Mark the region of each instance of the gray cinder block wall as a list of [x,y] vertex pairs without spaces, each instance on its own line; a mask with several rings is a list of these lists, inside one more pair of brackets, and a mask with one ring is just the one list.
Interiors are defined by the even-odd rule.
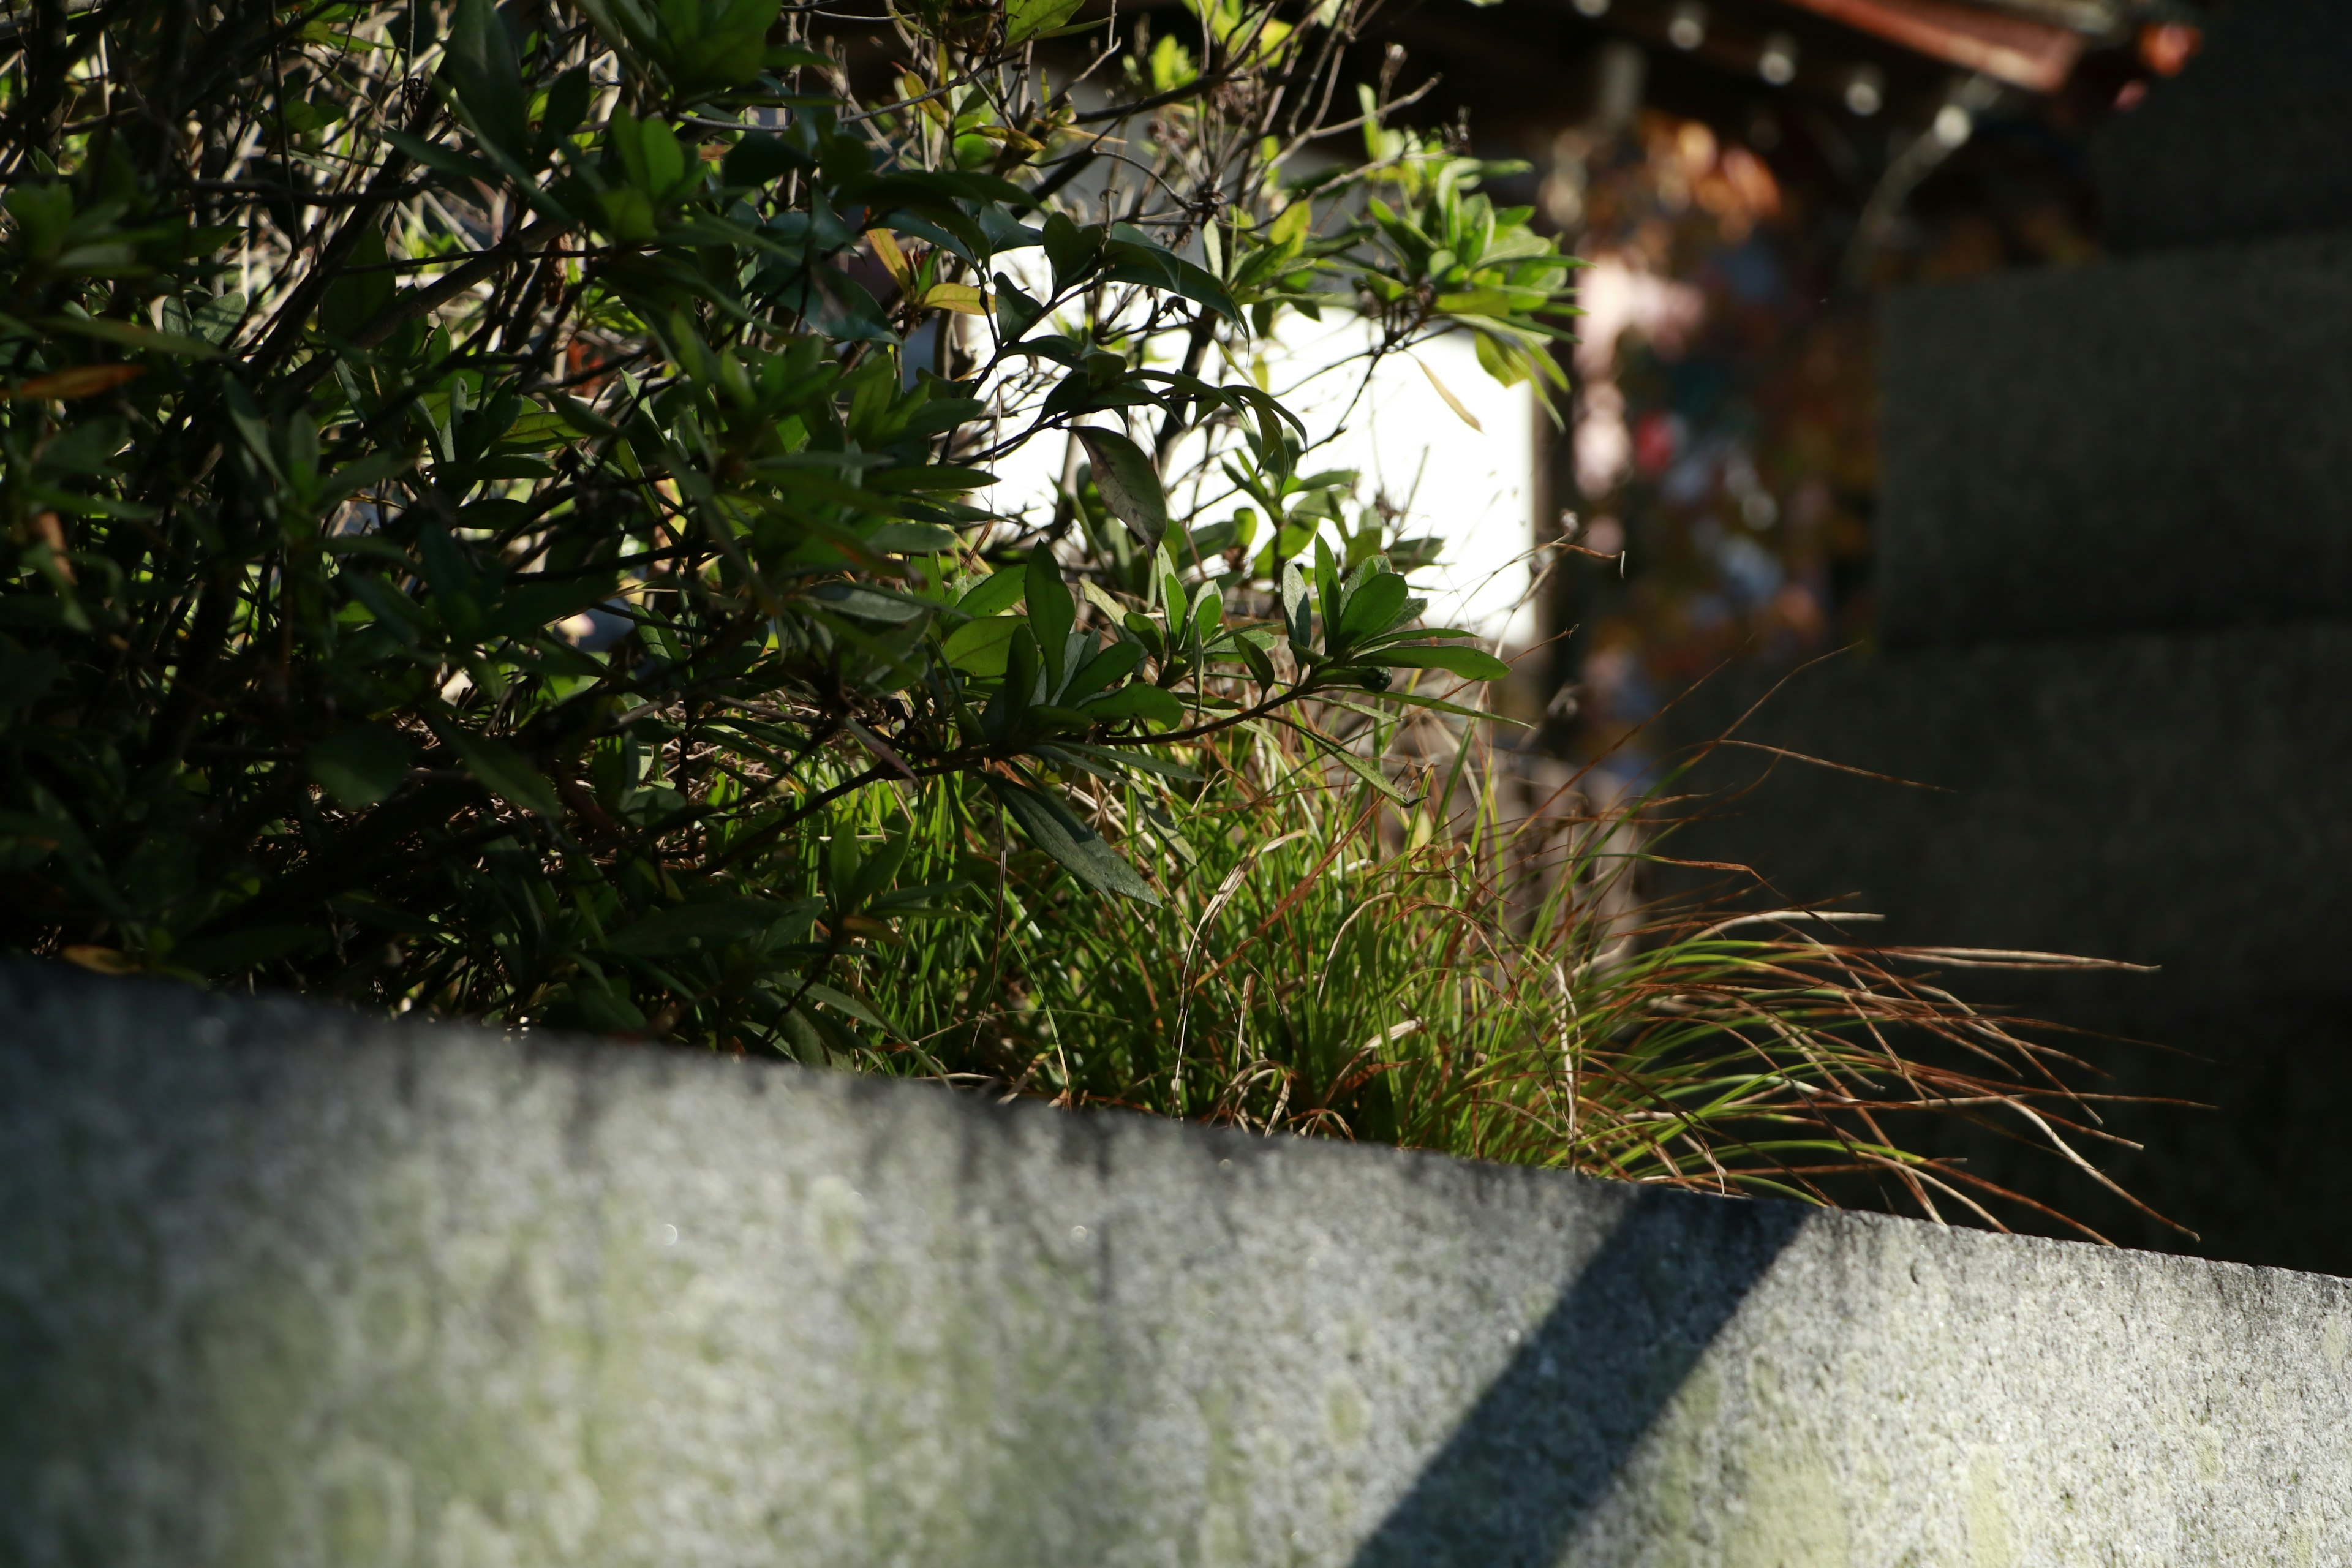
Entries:
[[2352,16],[2339,0],[2236,0],[2214,28],[2193,68],[2152,93],[2132,114],[2117,117],[2093,146],[2106,240],[2115,250],[2131,252],[2352,226],[2352,96],[2344,86],[2347,55],[2352,55]]
[[514,1040],[17,965],[0,973],[0,1560],[31,1568],[756,1564],[1159,1565],[1916,1565],[2329,1563],[2352,1555],[2352,1286],[2331,1279],[1624,1186],[1424,1156],[981,1102],[941,1090],[640,1048]]
[[[1890,940],[2048,949],[2159,966],[2156,975],[2040,984],[1971,975],[1969,994],[2175,1049],[2081,1044],[2121,1092],[2214,1103],[2212,1112],[2157,1104],[2113,1111],[2112,1127],[2147,1148],[2110,1152],[2110,1169],[2202,1239],[2191,1241],[2126,1208],[2068,1192],[2064,1203],[2135,1244],[2352,1273],[2352,1182],[2336,1115],[2352,1086],[2352,6],[2331,0],[2242,0],[2187,70],[2101,128],[2095,157],[2114,258],[2094,265],[1895,292],[1883,309],[1883,487],[1877,528],[1881,651],[1833,660],[1765,705],[1742,737],[1936,787],[1915,791],[1782,763],[1677,843],[1690,857],[1756,866],[1785,901],[1839,900],[1887,914]],[[1981,1141],[1964,1151],[1983,1172],[2054,1200],[2064,1173],[2011,1146]],[[1719,734],[1769,683],[1760,679],[1702,696],[1677,715],[1684,742]],[[1717,787],[1748,784],[1764,769],[1724,752],[1705,774]]]

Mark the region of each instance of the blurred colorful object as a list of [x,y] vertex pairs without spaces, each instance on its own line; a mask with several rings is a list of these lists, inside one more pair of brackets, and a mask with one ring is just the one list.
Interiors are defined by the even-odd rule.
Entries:
[[1586,150],[1580,185],[1584,252],[1595,264],[1583,279],[1570,466],[1582,515],[1579,543],[1607,555],[1626,551],[1622,573],[1583,572],[1583,730],[1596,747],[1611,744],[1652,716],[1662,696],[1744,649],[1785,658],[1828,647],[1841,595],[1849,601],[1867,551],[1866,500],[1874,479],[1867,419],[1866,353],[1852,311],[1831,305],[1820,282],[1837,256],[1753,147],[1722,141],[1706,124],[1651,111],[1621,136]]

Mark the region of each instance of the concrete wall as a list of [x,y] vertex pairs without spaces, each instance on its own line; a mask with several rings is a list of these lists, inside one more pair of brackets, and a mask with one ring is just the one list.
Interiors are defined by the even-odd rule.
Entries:
[[1926,787],[1917,788],[1735,751],[1717,755],[1699,782],[1725,789],[1769,770],[1762,789],[1722,798],[1675,844],[1677,854],[1751,862],[1770,876],[1781,900],[1805,902],[1853,895],[1889,919],[1891,941],[2054,950],[2163,967],[2165,979],[2352,1000],[2344,938],[2352,922],[2352,626],[2316,623],[2202,634],[2015,642],[1878,655],[1852,650],[1781,683],[1781,671],[1744,672],[1711,684],[1669,719],[1678,741],[1694,745],[1724,733]]
[[1635,1189],[1369,1149],[1217,1135],[1123,1116],[1078,1117],[777,1066],[414,1028],[22,966],[0,973],[0,1561],[26,1564],[1811,1564],[2313,1563],[2352,1555],[2352,1289],[2338,1280]]
[[1881,637],[1891,646],[2183,630],[2352,615],[2352,236],[2273,239],[1895,291],[1883,307],[1884,482],[1877,526]]
[[2344,89],[2352,73],[2352,10],[2337,0],[2236,0],[2213,20],[2204,47],[2182,76],[2156,81],[2137,109],[2108,116],[2094,132],[2092,148],[2105,238],[2113,248],[2132,251],[2352,226],[2352,95]]
[[1770,876],[1769,905],[1835,900],[1887,917],[1874,940],[2062,951],[2157,966],[2157,972],[2042,980],[1982,971],[1955,977],[1967,999],[2153,1044],[2074,1037],[2060,1041],[2113,1077],[2084,1083],[2176,1103],[2110,1107],[2110,1127],[2147,1149],[2108,1149],[2101,1162],[2135,1193],[2200,1236],[2194,1241],[2096,1192],[2052,1157],[1990,1137],[1937,1143],[1938,1152],[1965,1152],[1979,1173],[2063,1206],[2121,1241],[2234,1259],[2352,1274],[2352,1164],[2344,1161],[2341,1107],[2352,1100],[2352,975],[2342,937],[2352,926],[2352,626],[2315,623],[2168,637],[2150,635],[1844,654],[1787,681],[1763,671],[1711,682],[1668,716],[1676,741],[1696,745],[1738,723],[1743,739],[1930,787],[1916,788],[1738,749],[1717,752],[1688,782],[1706,800],[1671,850],[1694,861],[1748,863]]
[[[2064,1040],[2143,1103],[2111,1108],[2109,1129],[2147,1149],[2110,1151],[2117,1176],[2200,1236],[2193,1241],[2082,1189],[2070,1171],[1992,1138],[1938,1140],[1979,1173],[2071,1209],[2120,1238],[2234,1259],[2352,1274],[2352,1182],[2340,1111],[2352,1089],[2352,5],[2344,0],[2237,0],[2214,19],[2206,49],[2094,136],[2109,259],[1896,291],[1882,306],[1882,486],[1875,528],[1879,647],[1797,675],[1742,729],[1743,739],[1937,786],[1931,793],[1724,750],[1684,784],[1706,797],[1677,855],[1755,867],[1773,881],[1772,904],[1837,898],[1886,915],[1894,941],[2054,950],[2161,966],[2159,974],[2027,985],[2011,974],[1965,974],[1964,994],[2084,1030],[2160,1042],[2165,1051],[2076,1035]],[[1669,710],[1660,726],[1675,743],[1713,741],[1770,688],[1780,672],[1718,679]]]

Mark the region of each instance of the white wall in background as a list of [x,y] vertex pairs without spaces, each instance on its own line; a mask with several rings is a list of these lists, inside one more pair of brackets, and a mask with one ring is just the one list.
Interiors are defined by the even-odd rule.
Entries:
[[[1528,387],[1501,387],[1480,367],[1470,335],[1454,332],[1381,363],[1339,436],[1309,468],[1354,468],[1364,473],[1367,496],[1376,491],[1408,508],[1406,533],[1441,536],[1448,546],[1440,565],[1417,579],[1430,591],[1433,621],[1478,630],[1485,637],[1530,641],[1537,619],[1527,603],[1533,531],[1534,398]],[[1277,391],[1314,368],[1361,353],[1370,339],[1361,321],[1334,313],[1320,324],[1294,318],[1281,333],[1281,349],[1269,357]],[[1319,434],[1338,424],[1360,377],[1360,366],[1349,366],[1309,383],[1294,405],[1311,429]],[[1475,430],[1449,406],[1429,377],[1433,373],[1479,423]]]
[[[1320,324],[1294,315],[1284,322],[1266,355],[1270,384],[1319,437],[1339,427],[1339,436],[1305,459],[1305,469],[1355,468],[1364,475],[1362,496],[1381,493],[1408,509],[1407,535],[1433,534],[1448,542],[1442,563],[1415,579],[1431,598],[1431,621],[1476,630],[1484,637],[1524,643],[1535,636],[1536,617],[1528,605],[1535,422],[1540,416],[1528,386],[1500,387],[1478,364],[1471,338],[1456,332],[1381,363],[1362,397],[1348,406],[1362,376],[1361,363],[1341,364],[1363,353],[1371,339],[1363,321],[1350,314],[1329,311]],[[988,496],[988,503],[1008,513],[1047,504],[1062,467],[1064,442],[1049,437],[992,468],[1002,481]],[[1428,378],[1432,372],[1480,424],[1476,430],[1453,411]],[[1156,422],[1139,416],[1131,433],[1147,443]],[[1219,478],[1205,493],[1213,497],[1226,487]],[[1090,423],[1115,424],[1115,416],[1097,416]]]

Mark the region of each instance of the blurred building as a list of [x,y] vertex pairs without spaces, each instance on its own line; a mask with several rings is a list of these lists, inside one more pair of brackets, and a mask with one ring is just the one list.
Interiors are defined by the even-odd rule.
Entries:
[[1787,674],[1822,654],[1744,723],[1699,775],[1718,793],[1677,848],[1759,868],[1772,902],[1842,901],[1886,913],[1891,940],[2063,951],[2158,967],[2038,984],[1977,974],[1967,988],[2082,1027],[2162,1041],[2165,1051],[2081,1036],[2065,1042],[2126,1092],[2219,1107],[2115,1106],[2084,1145],[2154,1205],[2200,1234],[2194,1241],[2120,1202],[2104,1205],[1990,1136],[1965,1146],[1975,1170],[2084,1214],[2119,1241],[2352,1273],[2352,1196],[2331,1115],[2352,1075],[2352,5],[2335,0],[2124,4],[2099,0],[1509,0],[1487,11],[1431,6],[1397,24],[1419,59],[1442,68],[1482,148],[1528,156],[1527,191],[1592,259],[1573,419],[1542,463],[1543,519],[1571,513],[1575,539],[1622,560],[1554,574],[1552,744],[1582,755],[1649,755],[1718,737]]
[[1582,545],[1626,556],[1621,570],[1555,574],[1549,682],[1579,688],[1574,735],[1552,737],[1588,752],[1601,751],[1684,683],[1730,658],[1795,658],[1875,636],[1872,523],[1877,501],[1875,300],[1886,288],[2018,267],[2080,265],[2103,250],[2091,149],[2098,129],[2190,59],[2210,17],[2202,7],[2105,0],[1507,0],[1423,6],[1389,24],[1413,63],[1439,79],[1421,111],[1439,121],[1459,117],[1475,151],[1529,165],[1512,199],[1535,204],[1589,260],[1572,426],[1552,444],[1538,484],[1540,517],[1574,516]]

